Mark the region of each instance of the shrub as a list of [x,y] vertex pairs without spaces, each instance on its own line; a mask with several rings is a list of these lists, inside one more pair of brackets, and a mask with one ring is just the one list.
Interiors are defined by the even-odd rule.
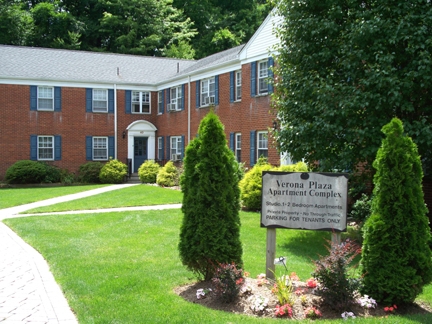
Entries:
[[45,183],[57,183],[61,182],[61,169],[60,169],[57,167],[44,162],[41,162],[45,169],[45,177],[42,182]]
[[213,275],[212,282],[214,289],[215,294],[224,301],[228,303],[233,301],[237,297],[244,282],[243,273],[242,269],[237,269],[236,265],[234,263],[230,264],[219,264],[216,268]]
[[368,195],[364,194],[362,194],[360,198],[354,203],[351,211],[349,215],[357,222],[363,222],[370,216],[371,212],[371,203],[372,201]]
[[175,186],[179,184],[179,172],[176,167],[172,161],[169,161],[159,171],[156,178],[156,183],[161,186],[166,187],[171,187]]
[[187,147],[184,162],[184,171],[181,178],[181,187],[183,194],[182,211],[184,215],[180,231],[179,251],[182,263],[190,270],[199,276],[203,276],[205,280],[210,280],[213,276],[215,269],[213,265],[221,263],[235,263],[237,267],[242,267],[242,247],[240,239],[240,224],[239,177],[238,164],[235,160],[234,154],[227,145],[223,126],[216,114],[212,110],[202,120],[199,127],[199,137],[195,138]]
[[60,172],[60,179],[61,183],[65,185],[69,185],[73,184],[76,180],[75,174],[71,172],[70,172],[66,169],[61,169]]
[[79,167],[79,173],[78,180],[83,183],[100,183],[99,175],[101,170],[104,165],[100,162],[87,162]]
[[112,159],[103,166],[100,172],[99,177],[99,178],[102,183],[109,183],[116,184],[121,183],[125,180],[124,179],[127,174],[127,165],[115,159]]
[[318,260],[314,261],[315,269],[312,275],[317,280],[320,285],[317,289],[318,293],[323,297],[323,301],[333,309],[338,311],[342,311],[347,309],[356,302],[355,297],[355,293],[360,287],[360,280],[350,276],[350,265],[355,257],[360,253],[359,246],[347,239],[344,243],[338,244],[330,244],[327,248],[329,255],[325,256],[321,256]]
[[283,165],[279,166],[276,170],[278,171],[287,172],[307,172],[308,170],[307,164],[301,161],[297,163],[289,165]]
[[138,171],[138,175],[142,183],[156,183],[156,178],[158,173],[160,169],[160,165],[156,162],[153,160],[147,160],[139,167]]
[[42,183],[46,176],[46,169],[45,165],[41,163],[36,161],[26,160],[22,160],[15,163],[7,169],[5,177],[6,181],[12,184],[29,184]]
[[430,232],[422,187],[422,181],[423,175],[421,162],[416,145],[411,138],[404,134],[402,122],[394,117],[390,122],[381,129],[386,136],[382,142],[373,165],[376,171],[373,181],[374,185],[372,208],[372,214],[367,220],[364,227],[364,237],[362,253],[362,269],[364,276],[364,293],[373,297],[376,301],[387,305],[411,303],[422,292],[423,286],[431,282],[432,275],[431,251],[428,245],[430,238]]
[[259,158],[257,164],[245,174],[244,178],[240,181],[240,185],[241,193],[240,197],[242,204],[246,209],[253,210],[260,210],[261,208],[262,177],[262,172],[271,170],[272,166],[267,162],[267,159],[263,158]]

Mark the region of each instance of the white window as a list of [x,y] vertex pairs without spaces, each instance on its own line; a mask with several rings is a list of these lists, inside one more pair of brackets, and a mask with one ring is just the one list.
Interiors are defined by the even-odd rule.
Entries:
[[182,100],[182,86],[178,86],[170,89],[170,105],[168,109],[172,111],[181,110]]
[[44,87],[40,86],[42,87],[38,87],[37,96],[38,94],[38,110],[54,110],[54,88],[52,87]]
[[150,112],[150,92],[132,91],[132,113],[144,113],[149,114]]
[[268,60],[264,60],[266,61],[260,61],[258,64],[258,94],[263,94],[268,93],[268,80],[267,82],[268,74]]
[[108,160],[108,138],[106,137],[93,137],[93,160]]
[[177,160],[181,160],[182,144],[182,137],[180,136],[171,136],[170,139],[170,154],[171,152],[170,160],[177,161]]
[[236,71],[235,74],[235,100],[237,101],[241,100],[241,94],[242,80],[242,76],[241,71]]
[[157,159],[159,160],[163,160],[163,137],[158,137],[158,152],[157,152],[158,154]]
[[259,142],[257,143],[258,151],[257,149],[258,154],[258,158],[262,156],[267,157],[268,157],[268,133],[265,131],[261,131],[263,132],[258,132],[257,141]]
[[107,112],[108,110],[108,90],[93,89],[93,112]]
[[215,78],[214,77],[210,78],[201,80],[201,106],[207,106],[215,104]]
[[241,133],[236,133],[235,136],[235,152],[236,160],[239,162],[241,162]]
[[38,139],[38,143],[37,145],[38,149],[37,153],[38,155],[37,159],[40,160],[54,160],[54,137],[52,136],[38,136],[37,141]]
[[163,91],[159,91],[158,94],[158,114],[162,114],[164,112],[163,99],[164,92]]

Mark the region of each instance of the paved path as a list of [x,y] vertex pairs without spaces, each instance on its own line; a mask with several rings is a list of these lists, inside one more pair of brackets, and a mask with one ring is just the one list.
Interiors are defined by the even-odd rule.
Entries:
[[[20,212],[34,208],[72,200],[127,187],[136,184],[124,184],[105,187],[24,205],[0,210],[0,324],[22,323],[37,324],[78,324],[77,320],[49,269],[47,262],[38,252],[25,242],[2,222],[3,219],[16,217],[39,216],[49,214],[25,214],[19,215]],[[58,212],[54,214],[89,213],[112,211],[141,210],[175,208],[181,208],[180,204],[173,205],[133,207],[95,210],[88,211]]]

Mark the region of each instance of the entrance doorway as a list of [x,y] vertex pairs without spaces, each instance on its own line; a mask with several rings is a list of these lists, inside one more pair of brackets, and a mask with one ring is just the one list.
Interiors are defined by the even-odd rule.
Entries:
[[147,160],[147,147],[148,137],[134,137],[134,171],[132,172],[137,172],[142,163],[146,160]]

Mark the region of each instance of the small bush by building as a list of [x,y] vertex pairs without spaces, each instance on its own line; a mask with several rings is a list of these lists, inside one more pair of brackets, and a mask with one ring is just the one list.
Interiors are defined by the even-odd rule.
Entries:
[[114,159],[112,160],[111,160],[103,166],[100,172],[99,177],[100,181],[103,183],[117,184],[123,182],[127,173],[127,165],[122,162],[115,159]]
[[87,162],[79,167],[79,170],[78,181],[82,183],[100,183],[99,175],[104,164],[100,162]]
[[142,183],[156,183],[156,179],[159,171],[161,168],[159,164],[153,160],[147,160],[139,167],[138,171],[138,175]]
[[165,166],[160,169],[157,175],[156,183],[161,186],[166,187],[171,187],[179,185],[179,171],[171,160],[165,164]]

